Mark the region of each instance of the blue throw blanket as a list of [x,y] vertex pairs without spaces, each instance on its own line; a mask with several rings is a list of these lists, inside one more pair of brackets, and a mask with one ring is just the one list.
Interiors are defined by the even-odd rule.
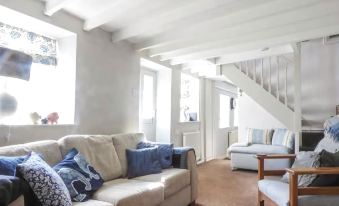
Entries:
[[337,115],[327,120],[324,124],[324,132],[327,137],[331,138],[335,141],[338,142],[339,140],[339,115]]
[[188,160],[188,152],[191,151],[195,152],[193,148],[189,147],[181,147],[179,148],[174,148],[173,151],[173,167],[175,168],[188,169],[187,158]]

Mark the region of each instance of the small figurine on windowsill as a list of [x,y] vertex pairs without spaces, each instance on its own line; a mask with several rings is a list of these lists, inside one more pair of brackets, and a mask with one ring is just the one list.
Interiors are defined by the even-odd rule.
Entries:
[[57,112],[52,112],[54,113],[50,113],[47,117],[48,123],[53,124],[57,124],[58,122],[59,116]]
[[41,118],[41,116],[36,112],[32,112],[34,113],[30,113],[30,117],[33,123],[34,124],[38,124],[38,122]]
[[45,125],[48,124],[48,119],[47,118],[43,118],[42,120],[41,118],[41,124]]

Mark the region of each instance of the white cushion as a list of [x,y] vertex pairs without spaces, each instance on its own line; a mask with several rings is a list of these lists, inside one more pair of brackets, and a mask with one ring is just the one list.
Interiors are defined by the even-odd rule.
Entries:
[[89,199],[91,200],[88,200],[84,202],[73,202],[73,206],[114,206],[110,203],[104,202],[103,201],[93,200]]
[[113,144],[112,136],[108,135],[72,135],[63,137],[59,141],[60,149],[64,157],[70,149],[75,148],[82,154],[84,155],[86,159],[102,177],[106,181],[114,179],[122,176],[122,172],[120,162]]
[[119,134],[113,135],[113,142],[120,161],[121,166],[123,175],[125,177],[127,173],[127,166],[126,149],[136,149],[138,143],[145,139],[145,137],[143,133],[132,133],[128,134]]
[[162,184],[157,182],[146,182],[134,180],[122,179],[117,179],[111,181],[105,182],[101,188],[93,194],[92,198],[98,200],[111,203],[115,206],[155,206],[160,204],[164,199],[164,189]]
[[[265,180],[260,180],[258,183],[259,190],[268,197],[279,206],[288,206],[289,204],[289,184],[282,182],[279,180],[275,180],[263,179]],[[339,197],[338,195],[334,196],[330,196],[322,195],[324,196],[316,195],[314,196],[299,196],[298,199],[298,206],[332,206],[337,205],[339,201]]]
[[133,179],[136,180],[150,182],[159,182],[163,184],[164,185],[164,189],[165,197],[166,198],[177,192],[190,184],[190,174],[189,170],[172,168],[173,169],[166,169],[162,171],[162,173],[143,176],[135,178]]
[[288,154],[290,151],[287,147],[283,146],[268,145],[260,144],[253,144],[246,147],[242,146],[239,147],[235,146],[234,146],[229,149],[229,152],[234,153],[238,153],[257,154]]

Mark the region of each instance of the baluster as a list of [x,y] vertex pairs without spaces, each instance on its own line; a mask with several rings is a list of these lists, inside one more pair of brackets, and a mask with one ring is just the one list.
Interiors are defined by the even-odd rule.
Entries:
[[248,77],[248,61],[246,61],[246,74]]
[[288,103],[287,94],[287,77],[288,79],[287,74],[288,62],[286,62],[285,69],[285,105],[289,104]]
[[280,97],[279,92],[279,70],[280,72],[279,65],[279,57],[277,57],[277,98],[280,102],[279,97]]
[[272,67],[271,57],[269,57],[269,77],[268,82],[269,80],[269,86],[268,84],[269,88],[269,92],[271,93],[271,65]]
[[261,85],[263,88],[263,68],[264,64],[264,60],[262,57],[261,62]]
[[256,59],[254,59],[254,80],[257,84],[256,77]]

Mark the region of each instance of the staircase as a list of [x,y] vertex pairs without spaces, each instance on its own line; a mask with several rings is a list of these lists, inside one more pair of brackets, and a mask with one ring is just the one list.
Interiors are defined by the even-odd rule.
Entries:
[[250,60],[233,64],[221,65],[221,73],[231,81],[275,117],[290,130],[294,130],[294,93],[293,70],[294,66],[292,61],[288,58],[284,56],[274,56],[265,58]]

